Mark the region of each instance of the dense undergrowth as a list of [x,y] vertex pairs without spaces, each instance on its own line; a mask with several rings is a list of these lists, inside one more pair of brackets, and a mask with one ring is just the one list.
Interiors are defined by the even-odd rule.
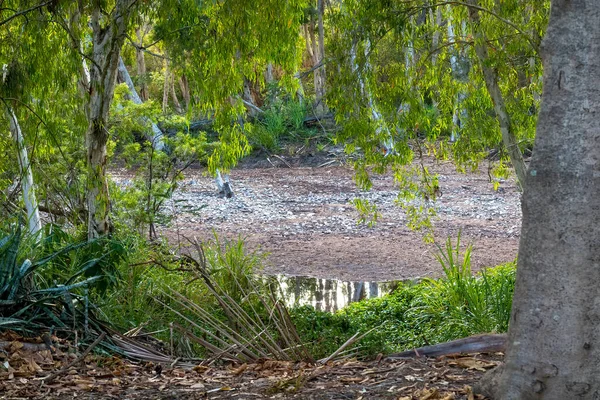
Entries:
[[66,337],[77,336],[84,343],[107,325],[121,332],[150,333],[164,342],[168,352],[185,357],[220,357],[243,361],[269,356],[286,359],[320,359],[331,355],[358,332],[365,335],[341,354],[370,356],[436,343],[485,332],[505,332],[508,326],[515,278],[515,265],[510,263],[473,274],[470,267],[470,246],[461,254],[459,241],[454,245],[450,239],[437,255],[446,275],[442,279],[401,284],[389,295],[352,304],[336,313],[320,312],[306,305],[288,310],[282,306],[279,289],[274,281],[260,277],[262,256],[245,251],[242,239],[224,244],[217,237],[209,244],[192,243],[185,251],[175,252],[163,243],[150,243],[132,233],[86,243],[82,234],[70,234],[54,226],[48,226],[40,241],[29,238],[14,224],[3,229],[0,236],[0,268],[2,272],[0,307],[0,329],[14,329],[31,334],[49,329]]
[[316,311],[311,307],[303,306],[292,310],[293,319],[306,342],[311,344],[312,353],[319,357],[332,352],[340,346],[358,330],[365,332],[371,330],[359,343],[360,354],[371,356],[381,353],[385,354],[432,344],[435,344],[484,332],[505,332],[508,326],[515,276],[515,267],[512,262],[494,268],[490,268],[466,279],[459,281],[447,276],[438,280],[426,280],[420,283],[400,285],[393,293],[379,298],[364,300],[350,305],[335,313]]

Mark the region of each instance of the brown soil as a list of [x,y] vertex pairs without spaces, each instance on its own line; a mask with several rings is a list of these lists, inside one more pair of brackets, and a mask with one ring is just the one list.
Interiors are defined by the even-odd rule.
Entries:
[[[369,193],[358,190],[354,182],[352,169],[342,165],[334,158],[316,157],[312,159],[288,159],[285,164],[278,159],[249,162],[230,173],[235,195],[232,199],[219,198],[212,179],[199,170],[189,171],[173,202],[165,208],[175,217],[169,226],[159,227],[159,232],[165,234],[174,242],[184,242],[183,237],[196,237],[201,240],[211,240],[214,233],[226,238],[243,237],[249,249],[268,252],[266,273],[368,281],[399,280],[439,276],[443,271],[435,259],[436,245],[423,242],[423,234],[408,229],[405,211],[395,203],[398,192],[391,175],[373,176],[373,188]],[[495,191],[485,171],[462,174],[449,162],[430,163],[431,172],[438,174],[441,193],[435,204],[437,215],[434,219],[436,241],[442,245],[448,236],[455,238],[462,231],[462,244],[473,244],[472,265],[474,270],[514,260],[517,252],[520,227],[520,196],[512,180],[502,182],[499,190]],[[378,206],[381,217],[374,228],[357,224],[358,214],[350,201],[356,197],[370,200]],[[115,178],[123,182],[125,174],[115,172]]]

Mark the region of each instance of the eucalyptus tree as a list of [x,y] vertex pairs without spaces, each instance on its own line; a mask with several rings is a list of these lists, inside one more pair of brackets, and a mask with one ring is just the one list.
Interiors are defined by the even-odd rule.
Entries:
[[313,46],[314,66],[320,66],[314,72],[315,104],[314,110],[317,115],[324,115],[328,110],[325,102],[326,90],[326,79],[325,56],[325,35],[324,26],[325,0],[317,0],[316,13],[317,17],[316,26],[315,28],[314,13],[311,13],[311,35],[310,35]]
[[[243,111],[242,101],[237,95],[243,86],[244,77],[260,80],[268,62],[272,62],[289,72],[287,82],[291,88],[297,84],[292,76],[300,59],[298,31],[305,3],[301,1],[254,3],[233,0],[205,3],[171,0],[144,2],[134,0],[51,2],[36,4],[25,1],[11,3],[9,9],[18,11],[3,22],[8,25],[17,26],[21,16],[34,10],[37,17],[50,22],[37,32],[36,48],[48,50],[47,43],[56,39],[62,41],[63,49],[55,54],[68,60],[67,74],[57,84],[73,87],[79,82],[87,121],[85,135],[87,175],[86,206],[88,214],[88,237],[92,238],[110,232],[110,203],[106,173],[107,165],[108,115],[116,84],[121,49],[135,15],[142,14],[151,18],[155,25],[155,39],[164,42],[174,63],[184,71],[187,85],[198,94],[195,109],[216,114],[222,141],[211,157],[211,169],[231,167],[249,148],[242,128],[233,117]],[[23,45],[18,47],[25,54],[34,54]],[[80,79],[74,79],[72,71],[79,71]],[[45,81],[40,81],[37,86],[43,90]],[[60,69],[58,65],[49,63],[48,67]],[[20,54],[21,61],[27,58]]]
[[600,121],[597,117],[600,103],[600,49],[598,42],[600,31],[600,9],[595,1],[557,1],[552,2],[549,26],[540,51],[544,64],[543,92],[533,155],[526,178],[523,199],[523,219],[515,290],[504,365],[487,375],[479,388],[495,399],[597,399],[600,395],[600,331],[598,327],[600,305],[598,301],[600,220],[598,201],[600,197]]
[[155,22],[154,34],[168,49],[173,65],[180,69],[186,77],[189,90],[193,93],[192,112],[213,113],[220,140],[209,160],[209,169],[214,172],[218,167],[225,171],[235,165],[238,159],[251,150],[244,132],[253,128],[251,123],[241,124],[238,116],[245,112],[243,99],[239,96],[247,79],[265,86],[265,72],[270,64],[278,66],[282,73],[281,84],[293,90],[297,89],[298,84],[294,76],[302,56],[301,41],[298,34],[307,3],[305,0],[252,2],[233,0],[203,4],[190,0],[178,1],[171,0],[158,2],[151,15]]
[[[69,51],[69,40],[62,34],[62,29],[47,18],[52,2],[5,1],[0,9],[0,63],[3,67],[0,89],[1,108],[0,124],[12,132],[13,142],[4,142],[5,137],[0,135],[0,143],[10,157],[0,160],[0,190],[5,191],[7,183],[15,176],[20,176],[30,232],[38,232],[41,226],[37,208],[50,212],[50,218],[70,214],[77,215],[79,207],[75,195],[67,202],[69,191],[77,192],[76,183],[69,184],[69,175],[77,175],[78,151],[82,143],[74,132],[82,120],[82,115],[73,104],[77,92],[71,85],[80,63]],[[38,198],[43,198],[43,204],[38,208]],[[4,204],[10,204],[11,198],[4,198]]]
[[[497,172],[503,175],[506,170],[505,165],[512,165],[520,182],[524,180],[526,170],[522,153],[531,147],[535,131],[537,105],[541,91],[538,78],[541,74],[542,68],[538,54],[540,33],[544,31],[547,21],[548,1],[520,2],[496,2],[470,1],[442,9],[450,27],[451,21],[458,27],[462,22],[461,35],[449,36],[446,43],[431,51],[443,59],[449,59],[454,71],[456,48],[470,60],[467,69],[468,78],[449,79],[440,65],[425,64],[421,67],[426,69],[427,82],[431,91],[436,93],[441,115],[447,115],[458,99],[463,113],[460,129],[463,135],[453,146],[454,157],[461,163],[476,165],[478,161],[487,156],[490,148],[500,149],[500,161]],[[442,119],[438,129],[444,129],[449,123]]]
[[[509,2],[437,2],[415,1],[401,3],[344,1],[331,18],[337,30],[330,46],[331,61],[340,73],[333,76],[328,102],[338,113],[337,118],[344,127],[338,140],[349,145],[349,151],[359,147],[366,153],[358,168],[359,182],[369,185],[365,165],[377,165],[376,173],[387,165],[396,165],[398,182],[412,192],[431,198],[436,190],[435,179],[428,178],[426,168],[417,171],[421,178],[407,178],[407,168],[401,166],[413,160],[413,150],[424,154],[421,138],[442,147],[436,152],[451,150],[459,168],[475,167],[495,149],[499,150],[499,160],[493,172],[506,175],[508,165],[514,165],[520,180],[523,180],[524,166],[522,152],[530,149],[534,136],[541,64],[537,55],[539,39],[547,21],[548,1],[522,2],[517,0]],[[357,58],[360,73],[370,86],[373,101],[363,100],[353,89],[352,71],[348,71],[346,66],[356,44],[370,47],[368,54]],[[387,122],[396,145],[397,156],[383,158],[373,151],[386,138],[378,132],[377,119],[372,117],[373,103]],[[456,132],[458,116],[460,116],[460,135],[447,147],[444,138]],[[523,13],[524,6],[532,13]]]
[[9,121],[10,129],[15,144],[17,148],[17,156],[24,202],[27,214],[27,220],[29,228],[30,235],[36,235],[40,232],[42,228],[37,200],[35,190],[32,170],[27,150],[19,122],[14,112],[10,106],[6,103],[6,114]]

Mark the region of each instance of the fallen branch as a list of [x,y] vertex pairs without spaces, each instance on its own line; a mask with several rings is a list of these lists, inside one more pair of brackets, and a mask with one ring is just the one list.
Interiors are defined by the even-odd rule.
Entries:
[[386,357],[387,360],[391,360],[424,356],[429,357],[435,357],[452,354],[471,353],[504,352],[506,347],[506,334],[488,334],[484,335],[478,335],[452,341],[435,345],[422,347],[398,353],[391,354]]
[[273,154],[273,158],[274,157],[282,161],[288,168],[292,168],[292,166],[284,159],[280,156]]

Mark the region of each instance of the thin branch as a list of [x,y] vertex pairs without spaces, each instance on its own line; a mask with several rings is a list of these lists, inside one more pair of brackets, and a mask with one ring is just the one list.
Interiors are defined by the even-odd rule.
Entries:
[[484,7],[459,1],[446,1],[442,2],[429,5],[425,5],[418,8],[420,10],[432,8],[436,8],[445,5],[456,5],[479,10],[489,14],[493,16],[500,21],[509,26],[519,33],[519,34],[523,35],[533,48],[536,49],[539,47],[534,43],[532,38],[524,32],[514,23],[500,16],[500,15],[493,11]]
[[125,36],[131,46],[132,46],[137,50],[142,51],[154,57],[170,61],[172,60],[168,57],[151,51],[147,49],[152,46],[156,43],[144,46],[138,45],[127,33]]
[[16,13],[6,19],[2,21],[0,21],[0,26],[4,25],[11,21],[19,16],[23,15],[41,8],[53,2],[50,0],[33,7],[30,8]]

